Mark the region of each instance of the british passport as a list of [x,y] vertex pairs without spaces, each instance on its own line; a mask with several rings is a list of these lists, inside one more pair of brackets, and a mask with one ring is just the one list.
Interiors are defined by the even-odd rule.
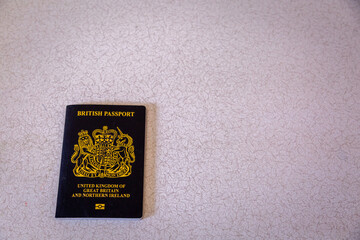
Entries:
[[56,213],[55,217],[64,218],[141,218],[143,209],[144,148],[145,140],[145,114],[146,110],[144,106],[106,105],[69,105],[66,109],[65,127],[61,163]]

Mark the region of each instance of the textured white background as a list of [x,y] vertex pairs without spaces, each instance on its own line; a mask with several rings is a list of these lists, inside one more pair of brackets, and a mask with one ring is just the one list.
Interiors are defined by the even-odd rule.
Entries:
[[[0,239],[276,239],[360,239],[360,2],[351,0],[325,1],[69,1],[3,1],[0,7]],[[68,220],[54,219],[64,124],[65,105],[78,103],[143,104],[148,108],[145,177],[145,219],[138,221],[120,220]]]

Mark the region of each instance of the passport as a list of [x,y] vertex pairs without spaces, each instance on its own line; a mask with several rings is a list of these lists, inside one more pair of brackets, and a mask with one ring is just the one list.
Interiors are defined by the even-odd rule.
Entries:
[[146,110],[145,106],[125,105],[68,105],[66,109],[65,126],[60,171],[56,211],[55,217],[60,218],[141,218],[143,210],[144,151],[145,139],[145,118]]

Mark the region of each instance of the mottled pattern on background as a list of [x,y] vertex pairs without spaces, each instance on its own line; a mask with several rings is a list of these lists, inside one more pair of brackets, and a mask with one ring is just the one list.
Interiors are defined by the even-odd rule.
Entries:
[[[30,1],[3,1],[0,7],[0,239],[328,239],[360,239],[360,3],[354,0],[314,1]],[[145,104],[148,108],[145,177],[145,218],[140,221],[115,219],[103,220],[68,220],[54,219],[66,105],[79,103],[124,104]]]

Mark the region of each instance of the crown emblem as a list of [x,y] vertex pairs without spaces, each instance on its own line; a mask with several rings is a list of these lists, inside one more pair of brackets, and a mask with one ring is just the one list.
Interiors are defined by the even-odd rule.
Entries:
[[75,164],[73,172],[76,177],[98,178],[96,177],[105,178],[109,178],[128,177],[132,172],[132,168],[131,163],[135,162],[135,156],[133,143],[133,139],[128,134],[124,134],[119,128],[115,129],[109,129],[106,125],[101,129],[95,129],[92,133],[93,140],[89,135],[87,130],[81,130],[79,133],[78,144],[74,145],[74,152],[71,158],[71,162]]
[[94,130],[92,134],[93,137],[95,141],[95,144],[113,144],[114,141],[117,135],[117,131],[112,129],[108,130],[108,127],[104,125],[102,130],[98,129]]

